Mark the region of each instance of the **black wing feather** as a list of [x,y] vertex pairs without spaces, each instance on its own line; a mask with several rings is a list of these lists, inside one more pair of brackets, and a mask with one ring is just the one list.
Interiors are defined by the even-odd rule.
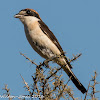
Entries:
[[48,39],[52,39],[51,40],[57,47],[60,51],[62,54],[63,52],[63,50],[58,41],[54,34],[52,32],[45,23],[41,20],[39,22],[41,30],[50,38]]
[[[42,33],[45,33],[51,40],[57,47],[60,51],[62,55],[66,56],[65,55],[62,48],[59,43],[56,37],[55,36],[45,23],[41,20],[39,22],[41,30],[44,32]],[[72,68],[71,64],[69,62],[66,57],[65,57],[66,63],[70,66],[68,67]]]

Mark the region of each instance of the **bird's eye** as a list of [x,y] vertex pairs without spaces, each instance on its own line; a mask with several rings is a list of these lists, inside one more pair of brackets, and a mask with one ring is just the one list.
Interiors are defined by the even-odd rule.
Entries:
[[29,14],[32,12],[29,10],[27,10],[26,13]]

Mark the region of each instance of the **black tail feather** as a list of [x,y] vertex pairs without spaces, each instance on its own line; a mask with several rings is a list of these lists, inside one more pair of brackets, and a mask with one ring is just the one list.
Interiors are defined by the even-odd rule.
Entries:
[[85,88],[77,78],[74,74],[71,69],[67,64],[66,66],[62,66],[62,67],[67,74],[75,85],[83,94],[88,91],[85,89]]
[[86,92],[88,91],[85,89],[85,88],[80,82],[75,75],[71,74],[68,75],[77,88],[84,94]]

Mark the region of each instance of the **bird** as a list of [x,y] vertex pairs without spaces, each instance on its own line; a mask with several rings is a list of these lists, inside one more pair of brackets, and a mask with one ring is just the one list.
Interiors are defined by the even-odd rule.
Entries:
[[[34,10],[29,8],[25,8],[27,9],[23,9],[19,11],[20,12],[14,15],[15,18],[19,18],[19,20],[23,23],[26,37],[28,41],[31,46],[39,55],[47,60],[48,59],[55,57],[56,58],[52,60],[59,65],[66,73],[72,81],[77,88],[84,94],[87,90],[86,89],[74,74],[72,71],[72,66],[65,55],[65,54],[60,44],[57,39],[53,33],[49,28],[42,20],[40,17],[41,16],[37,13],[38,12]],[[64,56],[59,56],[62,55]]]

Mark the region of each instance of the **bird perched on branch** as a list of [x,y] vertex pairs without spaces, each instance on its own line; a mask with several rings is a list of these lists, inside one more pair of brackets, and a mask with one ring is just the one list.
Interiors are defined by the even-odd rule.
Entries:
[[[48,27],[42,20],[39,15],[35,10],[27,8],[28,9],[22,9],[19,13],[14,16],[15,18],[19,18],[22,23],[23,23],[26,36],[27,39],[30,44],[35,51],[42,57],[46,59],[48,59],[54,57],[56,58],[52,60],[63,68],[63,69],[67,74],[78,89],[83,93],[87,92],[86,91],[85,87],[83,86],[74,74],[71,69],[72,68],[71,64],[70,64],[65,56],[65,55],[62,48],[59,43],[57,39],[50,29]],[[59,55],[64,55],[62,56]]]

